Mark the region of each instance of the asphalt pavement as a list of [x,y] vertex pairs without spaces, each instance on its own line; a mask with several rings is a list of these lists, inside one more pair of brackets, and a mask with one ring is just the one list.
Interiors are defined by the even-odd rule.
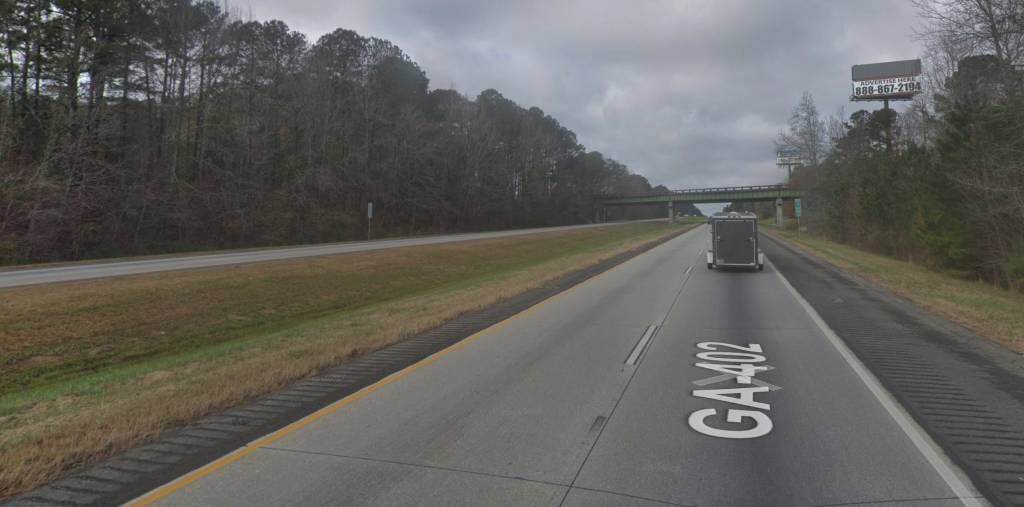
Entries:
[[703,260],[708,228],[702,226],[425,360],[139,499],[163,505],[662,505],[743,506],[858,505],[945,506],[986,504],[963,475],[924,434],[769,263],[763,272],[706,270]]
[[19,267],[0,272],[0,288],[169,271],[231,265],[378,250],[385,249],[517,236],[521,235],[619,225],[631,222],[620,222],[471,233],[450,234],[301,246],[231,251],[208,254],[187,254],[146,258],[75,263],[52,266],[42,265],[30,267]]

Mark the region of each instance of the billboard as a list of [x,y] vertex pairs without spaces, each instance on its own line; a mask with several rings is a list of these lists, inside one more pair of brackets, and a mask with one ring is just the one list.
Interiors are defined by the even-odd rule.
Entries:
[[796,148],[787,146],[777,147],[776,154],[776,165],[782,166],[785,165],[801,165],[803,162],[800,150]]
[[921,91],[921,63],[920,59],[854,65],[851,69],[853,100],[908,100]]

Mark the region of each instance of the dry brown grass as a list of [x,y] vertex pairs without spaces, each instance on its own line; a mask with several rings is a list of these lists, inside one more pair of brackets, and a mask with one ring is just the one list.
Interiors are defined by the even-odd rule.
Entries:
[[967,280],[931,270],[923,266],[871,253],[804,233],[797,235],[795,231],[784,231],[764,226],[763,231],[785,240],[805,252],[837,267],[856,274],[874,282],[928,310],[934,312],[1016,352],[1024,352],[1024,294],[1004,290],[987,283]]
[[[22,324],[16,334],[8,331],[1,346],[6,351],[57,344],[70,338],[80,344],[111,346],[108,334],[123,333],[118,325],[137,329],[125,341],[160,339],[159,331],[187,337],[211,322],[205,315],[223,312],[226,303],[240,322],[274,310],[261,303],[265,297],[279,303],[293,298],[325,300],[328,307],[352,300],[318,292],[301,294],[312,286],[331,292],[355,291],[366,304],[324,313],[320,304],[293,307],[299,317],[250,328],[264,332],[227,341],[199,341],[203,346],[184,357],[162,355],[137,367],[120,365],[110,377],[88,378],[85,389],[54,393],[44,387],[40,396],[16,401],[0,421],[0,499],[33,488],[74,467],[90,463],[137,444],[166,429],[266,393],[354,355],[376,349],[454,317],[541,285],[549,280],[675,232],[680,228],[619,226],[613,235],[595,228],[582,235],[560,233],[558,238],[535,236],[402,249],[380,254],[297,260],[183,273],[170,273],[18,290],[18,302],[1,307],[6,312],[15,307],[22,315],[50,318],[38,305],[57,304],[72,322]],[[377,274],[376,295],[368,285],[330,285],[338,270],[351,274]],[[410,295],[400,292],[410,287],[396,278],[423,274],[422,289]],[[129,301],[138,301],[131,311],[103,310]],[[452,270],[431,270],[424,262],[451,263]],[[63,350],[38,361],[60,361]],[[275,290],[274,295],[248,293],[255,289]],[[472,277],[453,283],[448,277],[462,274]],[[186,338],[183,347],[197,346]],[[236,295],[243,300],[223,303]],[[220,314],[231,319],[231,311]],[[27,344],[17,343],[25,335]]]
[[[629,226],[541,234],[523,238],[506,238],[305,259],[20,288],[3,290],[0,300],[0,397],[17,391],[91,375],[98,370],[144,359],[284,328],[321,316],[360,308],[412,294],[427,292],[549,260],[553,254],[566,255],[660,230],[657,224],[637,224]],[[0,399],[0,415],[5,405]]]

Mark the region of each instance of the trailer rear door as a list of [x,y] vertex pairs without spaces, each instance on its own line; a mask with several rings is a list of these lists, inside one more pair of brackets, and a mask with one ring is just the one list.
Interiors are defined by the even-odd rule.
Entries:
[[723,220],[716,223],[717,233],[715,252],[717,263],[723,265],[757,265],[755,233],[755,223],[751,220]]

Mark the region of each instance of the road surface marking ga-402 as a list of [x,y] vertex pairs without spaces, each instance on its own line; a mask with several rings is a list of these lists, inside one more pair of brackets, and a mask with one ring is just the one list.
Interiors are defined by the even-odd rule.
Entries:
[[724,428],[710,425],[706,420],[719,414],[716,408],[701,409],[692,413],[688,420],[689,426],[698,432],[712,437],[732,439],[745,439],[763,437],[772,431],[773,423],[769,415],[770,403],[755,400],[755,394],[776,391],[782,388],[753,377],[759,373],[775,369],[768,365],[759,364],[767,361],[760,344],[739,345],[722,342],[701,342],[696,346],[703,351],[695,355],[700,360],[694,366],[718,373],[714,376],[694,381],[695,386],[701,387],[734,379],[739,387],[711,389],[697,389],[692,391],[692,396],[738,405],[747,409],[728,408],[724,414],[727,424],[748,426],[751,421],[754,427],[739,429],[735,426]]

